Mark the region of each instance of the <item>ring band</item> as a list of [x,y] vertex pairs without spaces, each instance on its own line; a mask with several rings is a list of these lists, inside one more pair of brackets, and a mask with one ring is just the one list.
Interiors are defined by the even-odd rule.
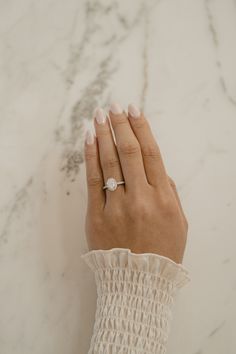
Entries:
[[115,178],[108,178],[105,185],[103,186],[103,190],[108,189],[110,191],[115,191],[119,185],[125,184],[125,181],[121,181],[117,182]]

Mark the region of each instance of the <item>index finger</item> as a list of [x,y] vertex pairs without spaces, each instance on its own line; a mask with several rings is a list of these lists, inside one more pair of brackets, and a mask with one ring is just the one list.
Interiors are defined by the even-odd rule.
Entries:
[[91,130],[86,131],[86,138],[84,144],[84,153],[86,169],[87,184],[88,198],[88,207],[94,210],[103,210],[105,203],[105,194],[103,190],[103,176],[100,163],[97,138],[96,138]]

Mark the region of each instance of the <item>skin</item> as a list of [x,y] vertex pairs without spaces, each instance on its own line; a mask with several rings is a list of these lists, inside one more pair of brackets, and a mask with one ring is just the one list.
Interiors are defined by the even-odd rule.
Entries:
[[[100,124],[94,119],[95,133],[94,142],[89,144],[85,140],[84,151],[86,168],[88,199],[85,229],[89,250],[119,248],[127,248],[136,253],[155,253],[169,258],[178,263],[182,263],[187,239],[188,223],[179,198],[174,181],[167,174],[159,147],[153,135],[150,125],[142,112],[137,119],[126,113],[114,114],[109,110],[109,117],[104,124]],[[121,185],[113,192],[102,189],[108,177],[113,177],[118,181],[125,180],[125,185]],[[116,140],[113,140],[112,129]]]

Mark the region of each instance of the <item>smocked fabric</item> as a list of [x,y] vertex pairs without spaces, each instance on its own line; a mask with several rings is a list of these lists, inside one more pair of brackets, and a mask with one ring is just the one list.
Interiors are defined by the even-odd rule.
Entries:
[[172,316],[171,309],[176,291],[189,282],[190,278],[187,270],[180,264],[178,264],[166,257],[152,253],[146,253],[136,254],[125,248],[114,248],[107,250],[94,250],[80,256],[94,273],[97,287],[97,304],[94,327],[90,347],[88,354],[165,354],[167,341],[170,329],[170,324]]

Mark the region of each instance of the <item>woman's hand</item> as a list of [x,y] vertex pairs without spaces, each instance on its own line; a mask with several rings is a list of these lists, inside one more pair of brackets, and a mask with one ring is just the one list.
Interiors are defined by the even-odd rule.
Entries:
[[[173,180],[167,175],[158,145],[154,138],[148,122],[142,113],[134,105],[129,105],[128,117],[118,104],[112,104],[109,112],[110,123],[103,110],[99,108],[95,111],[96,120],[94,119],[96,138],[90,130],[86,133],[85,154],[88,193],[88,203],[86,221],[86,233],[89,250],[119,248],[127,248],[136,253],[154,253],[168,257],[177,263],[182,263],[187,237],[188,225]],[[103,190],[103,187],[110,176],[119,181],[124,180],[126,185],[119,185],[115,191]],[[116,143],[114,142],[110,122],[114,132]]]

